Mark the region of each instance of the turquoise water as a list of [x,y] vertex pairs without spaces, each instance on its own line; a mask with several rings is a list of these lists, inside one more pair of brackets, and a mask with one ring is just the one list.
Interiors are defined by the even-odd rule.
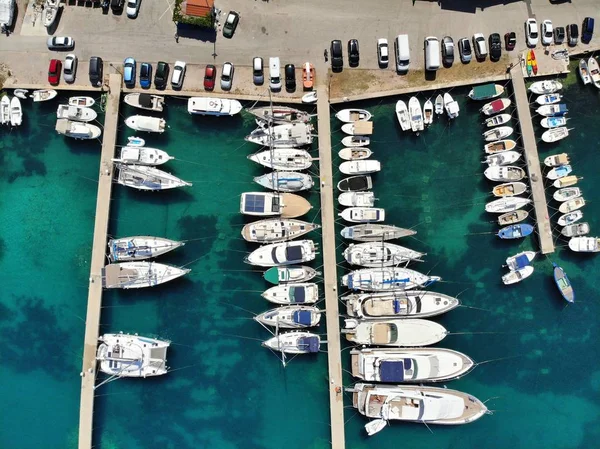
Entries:
[[[326,354],[293,360],[285,369],[274,355],[259,345],[269,334],[250,318],[268,307],[259,293],[267,287],[259,271],[243,263],[243,257],[254,248],[238,235],[246,220],[238,212],[240,192],[259,189],[251,179],[265,171],[245,158],[257,149],[242,139],[254,126],[249,115],[230,119],[189,117],[183,100],[169,99],[165,117],[170,128],[161,136],[147,136],[147,145],[164,149],[177,158],[164,167],[194,185],[177,191],[146,193],[115,186],[109,233],[116,236],[151,234],[189,241],[185,246],[163,257],[163,262],[189,266],[193,271],[182,279],[148,290],[106,292],[100,332],[139,332],[172,340],[168,363],[174,371],[158,379],[120,380],[102,386],[96,391],[95,444],[101,448],[326,448],[330,441]],[[483,179],[481,125],[477,107],[465,101],[466,88],[451,90],[461,105],[461,116],[451,125],[439,118],[419,138],[399,132],[393,111],[396,99],[362,103],[376,115],[372,147],[384,170],[375,176],[375,192],[391,223],[417,229],[418,235],[401,243],[429,254],[416,268],[445,278],[434,290],[460,296],[465,306],[438,319],[452,333],[440,345],[465,352],[477,361],[505,359],[481,365],[465,378],[446,384],[487,401],[494,414],[466,427],[444,428],[396,423],[368,440],[362,427],[367,421],[350,407],[350,395],[346,400],[346,440],[349,448],[409,446],[415,448],[575,448],[596,446],[600,373],[597,366],[597,258],[577,256],[562,248],[549,258],[538,257],[533,276],[517,286],[504,287],[500,280],[504,258],[521,250],[538,247],[534,238],[519,242],[501,242],[491,233],[497,229],[483,209],[492,186]],[[82,346],[100,143],[71,141],[53,132],[56,104],[26,104],[24,126],[14,131],[2,128],[0,176],[0,270],[2,282],[0,325],[0,380],[5,387],[0,435],[1,448],[45,447],[54,448],[76,447]],[[583,214],[594,231],[600,230],[596,172],[600,134],[593,119],[600,109],[597,91],[574,84],[564,89],[573,134],[557,146],[540,145],[540,156],[567,150],[588,203]],[[551,279],[551,260],[561,262],[575,286],[578,302],[566,308]],[[309,196],[314,208],[305,219],[320,221],[317,192]],[[118,139],[122,145],[132,132],[123,126]],[[334,134],[332,145],[339,151],[339,134]],[[343,351],[344,368],[349,370],[349,355]],[[125,107],[120,111],[125,118],[133,112]],[[353,384],[348,374],[344,384]]]

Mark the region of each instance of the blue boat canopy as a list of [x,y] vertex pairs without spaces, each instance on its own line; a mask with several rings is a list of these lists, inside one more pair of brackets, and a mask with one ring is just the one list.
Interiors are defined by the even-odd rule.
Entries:
[[299,245],[295,245],[293,246],[288,246],[285,251],[286,253],[286,260],[287,262],[294,261],[300,261],[302,258],[302,247]]
[[314,353],[319,352],[319,346],[320,342],[318,336],[308,336],[306,337],[300,337],[298,341],[298,348],[303,350],[306,352]]
[[530,263],[528,257],[525,255],[521,255],[517,257],[515,261],[516,263],[516,268],[519,269],[523,268],[529,265],[530,265]]
[[301,310],[299,311],[295,311],[293,314],[293,321],[298,324],[303,325],[310,325],[311,321],[312,315],[310,311]]
[[290,290],[290,302],[293,303],[304,303],[306,294],[305,293],[305,288],[303,287],[291,287]]
[[380,375],[381,381],[386,382],[403,382],[405,378],[405,372],[412,369],[412,359],[402,359],[404,360],[392,361],[382,361],[380,367]]

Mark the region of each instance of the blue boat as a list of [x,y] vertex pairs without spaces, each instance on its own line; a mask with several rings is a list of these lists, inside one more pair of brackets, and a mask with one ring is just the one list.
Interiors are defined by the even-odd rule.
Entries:
[[515,224],[503,228],[499,230],[497,235],[502,239],[512,239],[523,238],[531,234],[534,229],[532,225],[526,224]]
[[570,303],[574,303],[575,297],[574,291],[570,282],[564,270],[555,263],[553,263],[553,273],[555,282],[561,294],[566,301]]

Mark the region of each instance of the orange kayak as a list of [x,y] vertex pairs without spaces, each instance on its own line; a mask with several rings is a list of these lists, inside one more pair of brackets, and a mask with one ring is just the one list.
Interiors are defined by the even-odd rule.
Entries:
[[530,50],[531,58],[531,63],[533,74],[536,75],[538,71],[537,61],[536,58],[535,54],[533,50]]
[[527,74],[530,75],[532,74],[532,69],[533,71],[532,64],[532,50],[529,50],[527,54],[526,66]]

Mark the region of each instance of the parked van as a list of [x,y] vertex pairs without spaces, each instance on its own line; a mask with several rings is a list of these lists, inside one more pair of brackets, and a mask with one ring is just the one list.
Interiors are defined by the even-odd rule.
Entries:
[[280,73],[280,61],[279,57],[270,57],[269,62],[269,71],[270,87],[271,91],[276,92],[281,91],[282,85]]
[[594,27],[594,18],[588,17],[586,17],[583,22],[582,26],[581,39],[582,43],[588,44],[591,40],[593,35]]
[[436,71],[440,66],[440,49],[439,40],[435,37],[430,36],[425,38],[425,69],[429,71]]
[[402,35],[398,35],[395,39],[395,45],[396,68],[397,72],[404,73],[408,71],[409,67],[410,53],[408,35],[404,34]]

